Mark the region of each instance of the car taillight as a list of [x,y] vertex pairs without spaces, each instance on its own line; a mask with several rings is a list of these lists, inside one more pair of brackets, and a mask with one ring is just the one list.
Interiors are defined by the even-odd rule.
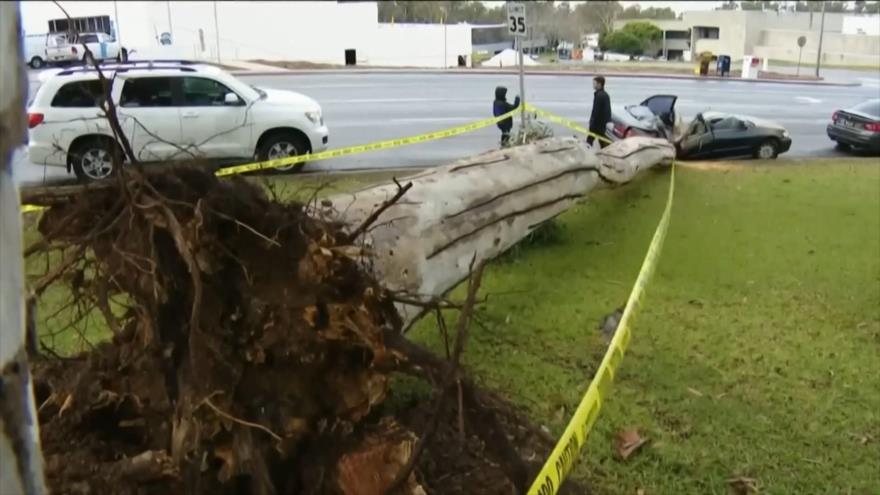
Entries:
[[77,46],[71,46],[71,49],[73,54],[77,54],[78,52],[77,48],[75,47]]
[[868,123],[864,125],[865,130],[872,132],[880,132],[880,122],[875,122],[873,123]]
[[625,130],[624,126],[619,124],[615,124],[614,127],[614,133],[618,136],[623,137],[624,135]]
[[631,128],[628,128],[624,134],[624,138],[628,138],[635,135],[635,131]]
[[835,123],[837,122],[839,118],[839,114],[838,112],[834,112],[832,116],[832,122]]
[[40,113],[28,113],[28,127],[32,129],[41,124],[44,120],[44,114]]

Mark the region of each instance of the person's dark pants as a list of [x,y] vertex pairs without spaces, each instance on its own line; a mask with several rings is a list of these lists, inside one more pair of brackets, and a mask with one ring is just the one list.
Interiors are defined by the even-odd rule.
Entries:
[[[591,134],[587,138],[587,144],[591,146],[592,146],[595,139],[595,136]],[[599,140],[600,148],[605,148],[608,144],[606,140],[601,139]],[[594,134],[599,134],[599,133],[595,131],[590,131],[596,133]]]
[[511,135],[509,130],[506,131],[502,130],[501,143],[502,146],[506,146],[509,145]]

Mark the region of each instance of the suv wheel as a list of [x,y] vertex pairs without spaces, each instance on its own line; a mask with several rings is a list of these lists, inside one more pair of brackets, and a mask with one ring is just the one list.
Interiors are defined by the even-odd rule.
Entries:
[[44,67],[45,63],[43,59],[39,56],[35,56],[30,60],[29,64],[32,69],[39,69],[43,67]]
[[764,142],[756,148],[754,154],[756,158],[763,159],[773,159],[777,158],[778,154],[778,149],[776,141],[771,139]]
[[[290,132],[283,132],[270,135],[264,141],[258,151],[258,160],[261,161],[271,160],[300,155],[308,151],[308,147],[302,137]],[[301,170],[306,163],[302,162],[285,166],[275,168],[274,170],[281,173]]]
[[69,155],[73,170],[80,181],[98,181],[112,176],[114,171],[113,158],[113,154],[115,151],[112,141],[108,139],[91,139],[78,144],[72,148]]

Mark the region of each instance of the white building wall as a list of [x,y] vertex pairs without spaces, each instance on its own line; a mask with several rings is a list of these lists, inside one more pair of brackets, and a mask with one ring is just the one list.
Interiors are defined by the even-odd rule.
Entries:
[[379,24],[372,44],[369,49],[366,64],[375,66],[447,68],[458,66],[458,56],[463,56],[468,67],[472,66],[472,28],[466,25],[412,24]]
[[866,15],[862,16],[845,16],[843,19],[842,33],[850,35],[859,35],[880,36],[880,15]]
[[[405,67],[453,67],[458,65],[458,56],[464,56],[469,67],[472,54],[472,29],[465,25],[409,24],[378,24],[378,5],[374,2],[301,2],[217,1],[220,61],[246,60],[299,61],[344,65],[346,49],[356,49],[357,64]],[[73,1],[61,1],[72,17],[106,15],[115,20],[118,11],[118,30],[123,47],[135,50],[132,59],[175,58],[217,60],[217,39],[214,20],[214,1],[170,1],[171,22],[168,18],[169,3],[162,1],[151,2]],[[59,8],[49,1],[22,1],[23,26],[26,33],[46,33],[48,20],[64,17]],[[158,35],[164,32],[172,32],[173,46],[159,46]],[[204,39],[204,52],[198,35],[201,28]]]
[[[825,33],[823,40],[822,61],[826,64],[849,65],[862,65],[876,68],[880,67],[880,36],[860,35],[853,35],[837,33]],[[796,43],[799,36],[805,36],[806,40],[802,55],[802,62],[813,64],[817,58],[817,53],[819,33],[808,31],[773,29],[764,31],[762,35],[762,44],[755,47],[755,55],[772,60],[781,60],[795,63],[798,59],[799,48]]]

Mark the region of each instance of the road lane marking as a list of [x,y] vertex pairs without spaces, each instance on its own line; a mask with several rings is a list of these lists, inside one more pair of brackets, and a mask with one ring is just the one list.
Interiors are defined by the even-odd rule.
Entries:
[[821,103],[823,101],[820,99],[804,96],[796,96],[795,98],[796,100],[808,103],[813,104]]

